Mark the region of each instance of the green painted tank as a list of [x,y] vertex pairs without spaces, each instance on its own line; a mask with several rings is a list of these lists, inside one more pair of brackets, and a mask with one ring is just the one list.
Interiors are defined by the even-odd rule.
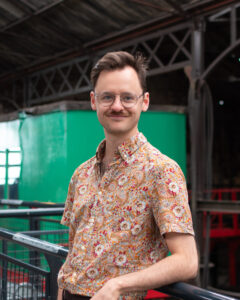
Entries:
[[[94,155],[99,142],[104,138],[103,130],[97,119],[95,112],[88,110],[67,110],[55,109],[54,111],[41,113],[40,115],[32,116],[27,115],[20,123],[20,128],[19,132],[22,151],[22,166],[21,175],[19,183],[19,198],[25,200],[32,200],[55,202],[64,202],[66,197],[68,185],[69,181],[74,170],[83,162]],[[155,111],[146,112],[142,114],[139,125],[139,130],[146,136],[150,143],[162,152],[177,161],[186,175],[186,118],[185,114],[172,111]]]

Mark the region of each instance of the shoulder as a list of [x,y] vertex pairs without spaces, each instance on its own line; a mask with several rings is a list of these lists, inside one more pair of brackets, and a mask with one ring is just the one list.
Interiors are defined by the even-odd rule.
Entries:
[[146,166],[148,166],[148,169],[151,169],[153,174],[155,178],[161,178],[169,174],[174,174],[181,177],[184,177],[183,173],[178,163],[166,155],[162,153],[156,148],[149,143],[146,143],[144,149],[145,156]]
[[96,162],[96,156],[93,156],[93,157],[83,163],[76,168],[72,176],[72,181],[76,181],[79,178],[88,176],[90,172],[94,166]]
[[169,167],[180,168],[177,162],[173,160],[173,159],[162,153],[158,149],[153,146],[148,142],[143,146],[145,146],[144,153],[145,153],[146,163],[153,163],[156,169],[159,170],[166,168],[164,167]]

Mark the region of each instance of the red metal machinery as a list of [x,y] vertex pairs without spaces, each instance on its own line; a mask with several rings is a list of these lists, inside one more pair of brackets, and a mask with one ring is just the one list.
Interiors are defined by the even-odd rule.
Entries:
[[[211,246],[222,240],[228,245],[228,254],[229,276],[230,280],[229,282],[231,286],[236,286],[237,282],[237,262],[236,264],[237,251],[240,246],[240,214],[217,212],[210,212],[211,218],[210,236],[211,242]],[[231,188],[233,189],[225,188],[221,189],[212,189],[212,200],[221,201],[237,201],[237,199],[240,199],[240,188]],[[203,233],[206,238],[206,231],[207,213],[204,212],[204,220],[203,225],[204,231]]]

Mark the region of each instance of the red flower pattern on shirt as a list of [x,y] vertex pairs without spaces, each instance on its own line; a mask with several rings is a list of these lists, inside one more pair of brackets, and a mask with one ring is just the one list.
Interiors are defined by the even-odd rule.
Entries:
[[[59,273],[58,282],[60,287],[66,289],[75,294],[80,294],[92,296],[111,278],[124,274],[141,270],[166,257],[168,249],[164,239],[164,234],[168,232],[176,232],[193,234],[191,215],[188,203],[188,198],[185,180],[181,170],[177,163],[161,153],[157,149],[150,145],[142,134],[138,134],[119,146],[113,161],[102,177],[100,175],[100,162],[104,155],[105,140],[99,145],[96,155],[76,169],[70,183],[64,212],[61,223],[69,226],[69,254]],[[133,300],[142,299],[146,293],[143,292],[123,294],[122,299]]]

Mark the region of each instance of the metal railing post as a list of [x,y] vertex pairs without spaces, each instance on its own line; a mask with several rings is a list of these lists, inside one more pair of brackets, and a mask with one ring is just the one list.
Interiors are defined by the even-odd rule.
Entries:
[[206,231],[204,250],[203,275],[202,286],[205,290],[206,289],[209,283],[209,261],[210,243],[210,236],[211,220],[211,216],[210,212],[207,212],[207,216]]
[[[35,231],[40,230],[40,226],[39,217],[30,217],[29,220],[29,230],[31,231]],[[30,263],[34,265],[35,264],[36,266],[40,266],[40,255],[38,251],[31,251],[29,255],[30,255],[29,260],[30,258]]]
[[63,263],[61,259],[45,253],[46,254],[44,254],[50,268],[50,280],[49,284],[50,290],[51,300],[53,300],[57,299],[58,290],[58,286],[57,281],[58,273]]
[[[7,299],[7,277],[8,273],[7,269],[8,263],[6,260],[3,260],[2,263],[2,278],[1,283],[2,295],[1,300]],[[8,250],[8,241],[6,240],[2,240],[2,253],[7,254]]]
[[9,159],[9,151],[7,148],[5,151],[5,178],[4,193],[4,198],[7,199],[9,198],[9,194],[8,179],[8,175]]

